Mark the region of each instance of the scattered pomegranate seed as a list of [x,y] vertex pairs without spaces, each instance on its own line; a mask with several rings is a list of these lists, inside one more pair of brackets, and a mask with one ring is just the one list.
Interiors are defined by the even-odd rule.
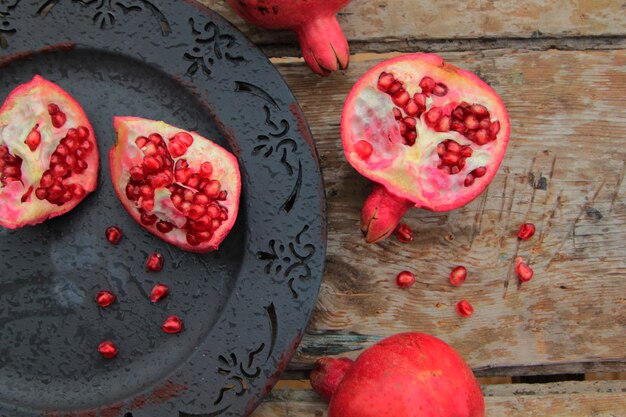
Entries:
[[158,272],[162,270],[164,262],[164,259],[162,255],[157,252],[154,252],[148,256],[146,263],[146,267],[148,271],[154,272]]
[[102,290],[97,293],[95,299],[96,303],[101,307],[107,307],[114,303],[116,299],[115,295],[111,292],[107,290]]
[[413,239],[413,233],[410,227],[406,224],[405,223],[401,223],[396,229],[395,231],[395,235],[400,242],[404,243],[408,243],[412,241]]
[[529,240],[535,233],[536,229],[534,224],[530,223],[525,223],[520,226],[518,234],[518,238],[522,240]]
[[516,257],[516,266],[515,270],[517,275],[520,282],[527,282],[531,280],[535,272],[525,263],[523,261],[521,257]]
[[151,302],[155,303],[166,297],[169,293],[169,288],[166,284],[156,283],[151,292],[150,298]]
[[119,244],[123,236],[123,233],[121,229],[117,226],[111,226],[106,229],[105,234],[106,238],[111,244],[115,245]]
[[474,312],[474,308],[473,307],[469,302],[465,300],[462,300],[457,303],[456,308],[457,313],[462,316],[467,318],[471,316]]
[[408,288],[415,284],[415,277],[413,273],[409,271],[402,271],[397,275],[396,280],[397,285],[402,288]]
[[181,332],[183,329],[183,321],[177,316],[171,316],[166,318],[162,325],[163,331],[167,333],[173,334]]
[[116,357],[119,351],[116,345],[112,342],[107,340],[99,344],[98,349],[98,351],[104,358],[109,359]]
[[463,266],[457,266],[451,271],[450,276],[450,283],[454,286],[460,287],[464,282],[466,280],[467,274],[467,269]]

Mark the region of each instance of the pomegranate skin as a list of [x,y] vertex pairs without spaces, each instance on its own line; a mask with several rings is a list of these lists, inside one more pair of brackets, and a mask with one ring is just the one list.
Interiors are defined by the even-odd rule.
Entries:
[[484,401],[480,387],[471,370],[460,355],[448,345],[435,337],[420,333],[403,333],[385,339],[364,351],[348,371],[337,387],[330,402],[328,417],[484,417]]
[[229,5],[244,19],[251,24],[270,30],[281,30],[286,29],[293,30],[297,34],[305,61],[315,73],[326,76],[333,71],[347,68],[349,61],[349,45],[334,14],[349,4],[352,0],[228,0]]

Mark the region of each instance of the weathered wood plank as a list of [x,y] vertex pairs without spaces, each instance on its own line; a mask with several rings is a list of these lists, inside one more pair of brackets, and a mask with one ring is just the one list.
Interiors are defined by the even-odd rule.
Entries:
[[[353,2],[340,13],[339,19],[354,52],[371,51],[375,52],[423,50],[429,46],[423,40],[447,40],[440,46],[445,48],[451,40],[510,38],[514,39],[580,37],[603,37],[605,43],[611,42],[611,37],[623,37],[626,33],[626,21],[623,2],[612,0],[530,0],[522,2],[511,0],[479,0],[469,1],[447,0],[430,1],[420,0],[380,0],[358,1]],[[270,32],[254,28],[247,24],[232,11],[224,0],[199,0],[234,23],[258,45],[292,45],[296,43],[295,36],[286,32]],[[477,47],[481,45],[457,43],[455,47]],[[271,52],[279,53],[283,50],[279,49]]]
[[[614,417],[623,416],[626,411],[626,381],[599,381],[595,382],[568,382],[549,384],[512,384],[484,386],[486,416],[528,417],[537,416],[564,417]],[[251,417],[326,417],[326,406],[311,390],[275,390],[266,401],[253,413]]]
[[[323,166],[329,208],[329,245],[325,278],[311,324],[292,364],[292,369],[307,369],[320,355],[345,353],[352,357],[381,337],[404,331],[425,331],[439,336],[459,350],[474,369],[483,375],[500,375],[523,366],[539,366],[549,374],[551,365],[560,373],[597,370],[625,371],[624,339],[626,326],[626,185],[624,178],[626,167],[626,114],[622,97],[626,87],[626,51],[537,53],[504,50],[479,53],[444,53],[448,61],[478,73],[501,94],[511,114],[513,134],[507,156],[498,175],[485,193],[462,209],[443,214],[412,209],[405,220],[416,231],[416,239],[406,246],[392,239],[377,245],[366,245],[358,229],[359,210],[371,186],[345,162],[339,138],[339,120],[343,101],[351,86],[365,70],[388,55],[355,56],[350,71],[321,80],[301,64],[280,64],[280,69],[300,101],[311,126]],[[535,278],[525,285],[518,285],[513,270],[515,255],[523,256],[535,270]],[[450,269],[459,263],[468,266],[468,280],[462,288],[453,288],[446,282]],[[401,290],[393,284],[395,275],[404,268],[416,272],[418,283],[409,290]],[[529,242],[518,242],[515,236],[519,225],[527,220],[537,225],[537,235]],[[453,309],[457,301],[464,298],[472,302],[477,312],[469,319],[460,318]],[[600,370],[592,366],[602,362]]]

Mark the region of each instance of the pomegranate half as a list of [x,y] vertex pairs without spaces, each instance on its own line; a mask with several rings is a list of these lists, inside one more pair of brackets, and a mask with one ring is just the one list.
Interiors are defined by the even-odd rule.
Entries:
[[110,168],[114,188],[124,207],[137,223],[156,236],[184,250],[202,253],[216,250],[232,228],[237,217],[241,188],[240,172],[236,157],[218,145],[194,132],[188,132],[163,122],[131,117],[116,117],[113,124],[117,133],[117,142],[110,151]]
[[0,226],[13,229],[37,224],[70,211],[96,188],[99,163],[99,156],[93,129],[82,107],[61,87],[37,75],[29,82],[19,86],[11,92],[0,109]]
[[510,133],[509,117],[503,102],[493,89],[475,75],[445,62],[438,56],[430,54],[409,54],[379,63],[358,80],[346,100],[341,121],[341,135],[346,158],[357,171],[376,183],[362,210],[361,227],[368,242],[380,241],[391,234],[408,208],[413,206],[434,211],[447,211],[461,207],[476,198],[488,185],[496,173],[504,156]]
[[413,332],[399,334],[386,338],[367,349],[354,362],[346,358],[337,359],[329,358],[320,359],[311,375],[311,383],[316,392],[325,400],[330,401],[328,417],[485,417],[484,399],[480,387],[470,368],[461,356],[449,345],[437,338],[426,334]]
[[297,34],[304,60],[315,73],[326,76],[339,69],[347,69],[349,62],[349,46],[335,15],[340,10],[349,4],[352,0],[227,0],[231,7],[243,18],[250,23],[270,30],[287,29],[293,30]]

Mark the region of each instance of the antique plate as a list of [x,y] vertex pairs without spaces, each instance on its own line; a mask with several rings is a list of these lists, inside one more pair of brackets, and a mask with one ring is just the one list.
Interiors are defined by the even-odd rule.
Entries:
[[[175,0],[1,0],[0,5],[0,97],[4,98],[14,87],[38,74],[61,85],[83,105],[97,133],[102,164],[98,190],[70,213],[35,227],[0,233],[0,416],[203,417],[248,415],[269,390],[287,364],[299,342],[315,302],[321,279],[326,248],[324,191],[317,156],[307,124],[294,97],[274,67],[243,35],[218,15],[198,5]],[[132,115],[161,120],[205,135],[232,150],[239,158],[242,174],[242,204],[237,224],[219,252],[203,255],[185,253],[160,241],[134,224],[113,193],[106,155],[114,140],[113,115]],[[177,335],[163,334],[159,324],[172,313],[185,319],[186,331]],[[155,249],[165,255],[166,267],[158,274],[145,272],[145,257]],[[107,309],[99,309],[93,301],[94,294],[105,287],[116,292],[119,301]],[[156,281],[170,284],[171,296],[155,306],[146,297]],[[121,353],[113,361],[100,358],[96,345],[105,338],[117,342]],[[117,247],[105,242],[103,230],[111,224],[120,224],[126,236]]]

